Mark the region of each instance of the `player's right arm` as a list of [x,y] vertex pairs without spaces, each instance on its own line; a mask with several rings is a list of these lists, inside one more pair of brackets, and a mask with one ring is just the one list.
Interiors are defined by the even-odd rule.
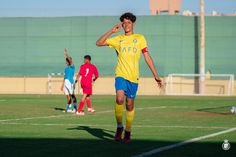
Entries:
[[106,41],[111,35],[115,33],[120,32],[120,29],[122,25],[122,21],[121,23],[119,23],[116,25],[110,30],[103,35],[96,41],[96,45],[99,46],[108,46],[107,42]]
[[75,84],[78,82],[80,78],[80,74],[78,73],[75,80]]
[[82,73],[83,66],[81,65],[75,80],[75,84],[79,81]]

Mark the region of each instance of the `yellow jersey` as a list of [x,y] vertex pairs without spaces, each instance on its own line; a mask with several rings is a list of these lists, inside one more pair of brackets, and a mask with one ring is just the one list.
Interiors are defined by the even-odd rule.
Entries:
[[147,44],[146,40],[144,36],[139,34],[133,34],[129,36],[123,35],[119,35],[115,37],[106,39],[106,44],[107,42],[108,46],[115,49],[117,54],[117,63],[115,76],[118,77],[122,77],[127,80],[134,83],[138,83],[139,77],[139,61],[141,52],[146,52],[147,50]]

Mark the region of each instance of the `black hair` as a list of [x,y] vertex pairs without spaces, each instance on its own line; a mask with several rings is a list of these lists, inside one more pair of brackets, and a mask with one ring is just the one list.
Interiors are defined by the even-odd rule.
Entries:
[[87,60],[91,61],[91,56],[90,55],[86,55],[85,54],[84,59],[89,59]]
[[69,59],[67,56],[66,60],[69,64],[69,65],[73,64],[69,61],[73,61],[72,60],[71,56]]
[[122,22],[125,20],[123,19],[127,19],[131,21],[132,21],[133,24],[136,20],[136,16],[133,14],[129,12],[126,13],[124,13],[124,14],[120,16],[120,21]]

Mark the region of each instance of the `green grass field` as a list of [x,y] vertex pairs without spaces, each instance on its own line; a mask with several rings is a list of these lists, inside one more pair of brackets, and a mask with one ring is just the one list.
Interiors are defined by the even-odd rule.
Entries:
[[[136,112],[134,124],[133,123],[132,143],[127,145],[123,143],[116,143],[113,139],[115,129],[114,106],[114,96],[93,96],[92,102],[97,112],[96,114],[88,114],[79,117],[70,113],[64,113],[60,110],[65,107],[65,101],[64,96],[24,95],[0,95],[0,157],[28,157],[50,157],[55,156],[59,157],[64,156],[103,156],[101,157],[110,156],[114,157],[125,156],[134,156],[161,147],[177,143],[194,138],[207,135],[236,127],[236,115],[229,113],[230,106],[236,105],[236,97],[179,97],[139,96],[136,101]],[[227,133],[168,150],[153,155],[151,156],[176,157],[198,157],[202,156],[227,157],[236,157],[236,131]],[[231,145],[231,149],[225,152],[221,146],[225,139],[228,139]]]

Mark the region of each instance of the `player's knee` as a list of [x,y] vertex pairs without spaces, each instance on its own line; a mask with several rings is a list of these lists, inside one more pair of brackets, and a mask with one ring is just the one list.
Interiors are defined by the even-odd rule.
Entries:
[[126,110],[131,111],[135,110],[134,109],[134,105],[126,105]]
[[123,105],[124,101],[124,99],[120,97],[116,98],[116,103],[120,105]]

